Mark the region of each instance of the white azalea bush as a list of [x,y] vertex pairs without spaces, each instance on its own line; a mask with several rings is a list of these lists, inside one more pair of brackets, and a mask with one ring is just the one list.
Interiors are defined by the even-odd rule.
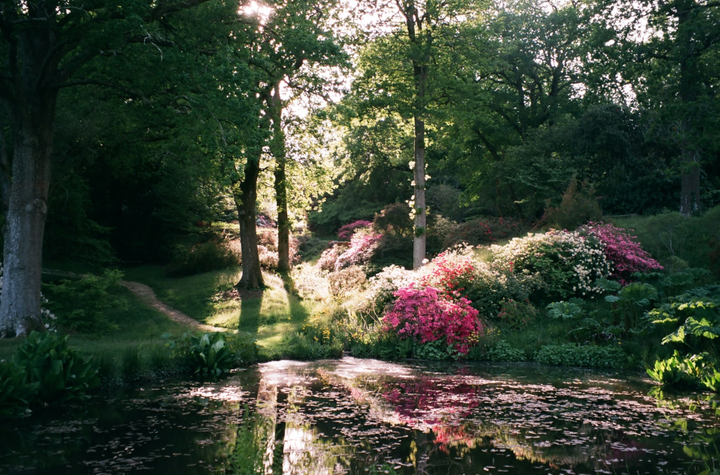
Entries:
[[374,276],[369,279],[369,282],[366,301],[368,306],[368,310],[373,310],[382,312],[386,305],[395,299],[394,294],[401,288],[407,287],[419,280],[418,273],[398,265],[390,265]]
[[603,289],[594,283],[599,279],[610,276],[612,269],[610,261],[606,258],[602,242],[593,236],[582,236],[577,232],[557,231],[552,230],[544,234],[529,234],[523,238],[515,238],[504,246],[493,245],[491,249],[495,265],[500,269],[527,276],[535,276],[542,281],[541,291],[550,299],[563,299],[574,296],[589,297],[602,293]]

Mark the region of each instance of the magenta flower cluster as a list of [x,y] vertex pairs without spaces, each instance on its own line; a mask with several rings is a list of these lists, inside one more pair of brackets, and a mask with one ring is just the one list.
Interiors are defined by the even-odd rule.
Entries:
[[581,228],[581,233],[596,237],[603,244],[605,257],[613,264],[610,277],[626,284],[632,273],[637,272],[646,272],[654,270],[662,270],[663,268],[648,252],[642,249],[639,243],[635,241],[636,237],[629,234],[626,230],[617,228],[611,224],[600,222],[590,222]]
[[394,293],[396,300],[391,310],[384,316],[383,321],[386,325],[386,330],[395,331],[400,338],[413,338],[420,343],[427,343],[444,339],[448,346],[461,355],[467,355],[470,348],[477,340],[477,336],[482,332],[483,327],[478,317],[478,311],[471,307],[470,301],[464,298],[453,300],[445,293],[433,287],[424,287],[416,288],[412,283],[409,287],[401,288]]
[[350,240],[354,233],[357,229],[371,226],[372,222],[364,220],[360,220],[347,224],[341,227],[338,231],[338,238],[346,240]]

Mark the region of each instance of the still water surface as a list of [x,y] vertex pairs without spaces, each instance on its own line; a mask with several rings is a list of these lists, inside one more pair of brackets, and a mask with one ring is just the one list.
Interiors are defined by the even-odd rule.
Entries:
[[[307,363],[288,361],[266,363],[237,373],[218,382],[177,381],[119,392],[94,395],[90,402],[39,412],[24,420],[0,426],[0,473],[35,474],[111,474],[148,470],[160,473],[197,474],[224,473],[240,427],[261,437],[265,473],[307,474],[366,473],[392,468],[399,474],[616,474],[697,474],[720,467],[720,421],[715,400],[705,395],[665,395],[661,401],[648,394],[654,388],[642,375],[550,368],[532,364],[443,364],[393,363],[351,358]],[[243,421],[246,407],[259,416]]]

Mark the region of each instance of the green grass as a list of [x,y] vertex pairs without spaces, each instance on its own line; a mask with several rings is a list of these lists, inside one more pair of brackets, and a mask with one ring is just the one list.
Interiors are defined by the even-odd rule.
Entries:
[[241,273],[240,269],[234,268],[214,271],[183,277],[167,277],[163,267],[157,266],[143,266],[123,269],[126,280],[144,283],[153,289],[160,300],[172,307],[201,322],[205,322],[223,308],[213,299],[218,293],[232,289],[239,280]]
[[239,299],[221,295],[225,292],[231,291],[239,280],[242,272],[238,269],[229,269],[204,273],[187,277],[173,278],[165,276],[163,268],[154,266],[144,266],[126,270],[126,279],[140,282],[150,286],[161,301],[203,323],[232,330],[237,330],[249,333],[255,338],[265,357],[274,357],[283,354],[283,336],[288,335],[300,329],[317,311],[317,303],[300,300],[292,290],[293,286],[292,280],[286,276],[282,277],[276,274],[264,273],[265,282],[267,287],[263,292],[242,292]]
[[[91,357],[99,367],[101,377],[107,382],[126,382],[141,379],[154,379],[172,370],[171,365],[170,352],[161,336],[167,333],[178,335],[187,330],[159,312],[147,306],[136,298],[129,290],[123,287],[118,287],[112,291],[126,299],[129,304],[124,308],[112,308],[106,314],[110,321],[118,326],[117,330],[98,335],[70,335],[69,342],[70,346]],[[0,339],[0,359],[11,360],[18,346],[22,344],[25,338]]]

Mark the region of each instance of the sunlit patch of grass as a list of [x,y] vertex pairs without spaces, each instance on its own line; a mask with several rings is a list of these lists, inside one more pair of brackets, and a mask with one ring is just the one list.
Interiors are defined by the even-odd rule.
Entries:
[[152,287],[159,299],[174,308],[201,322],[230,330],[238,330],[247,332],[254,336],[263,353],[268,357],[280,356],[282,352],[282,342],[283,336],[300,330],[303,324],[307,323],[316,312],[321,304],[317,302],[301,300],[293,291],[293,283],[290,277],[269,273],[263,273],[266,287],[262,292],[251,292],[243,291],[233,295],[231,291],[240,278],[242,272],[238,269],[231,269],[178,278],[166,277],[162,268],[153,266],[145,266],[137,268],[129,269],[126,275],[126,280],[136,280]]
[[125,269],[126,280],[136,281],[146,284],[153,289],[160,300],[172,307],[201,322],[205,322],[216,314],[218,302],[213,299],[219,292],[230,290],[240,280],[241,270],[237,268],[232,268],[177,278],[167,277],[163,268],[158,266],[142,266]]

